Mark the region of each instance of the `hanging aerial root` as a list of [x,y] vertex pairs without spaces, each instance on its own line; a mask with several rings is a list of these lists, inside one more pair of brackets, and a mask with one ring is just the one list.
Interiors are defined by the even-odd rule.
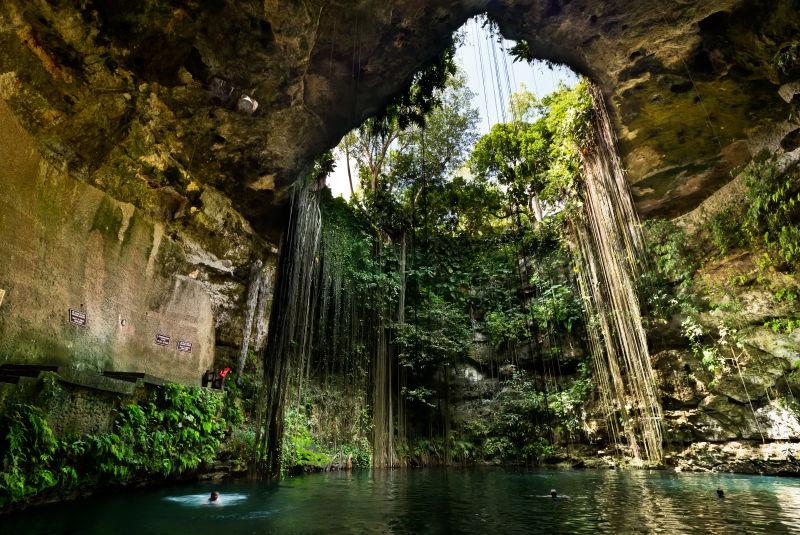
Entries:
[[623,436],[633,457],[657,464],[663,460],[662,411],[648,349],[635,283],[642,271],[643,237],[625,176],[620,165],[615,139],[602,95],[597,87],[590,86],[595,112],[591,132],[590,145],[583,153],[583,213],[573,221],[573,234],[580,260],[579,286],[588,316],[590,346],[603,408],[608,418],[611,437],[616,444]]

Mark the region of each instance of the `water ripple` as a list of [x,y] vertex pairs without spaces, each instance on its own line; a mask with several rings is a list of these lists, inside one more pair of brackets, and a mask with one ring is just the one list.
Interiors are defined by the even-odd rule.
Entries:
[[[380,471],[373,473],[329,473],[292,478],[279,484],[234,482],[215,484],[213,488],[222,494],[219,506],[207,502],[212,487],[196,485],[118,495],[40,509],[3,519],[3,533],[75,533],[88,534],[181,533],[190,528],[190,535],[231,535],[261,533],[299,534],[310,533],[360,534],[541,533],[659,533],[720,533],[800,533],[800,480],[753,476],[636,471],[521,471],[498,469]],[[567,498],[553,500],[547,496],[551,487]],[[722,500],[715,495],[718,486],[726,492]],[[76,504],[82,513],[75,516]]]

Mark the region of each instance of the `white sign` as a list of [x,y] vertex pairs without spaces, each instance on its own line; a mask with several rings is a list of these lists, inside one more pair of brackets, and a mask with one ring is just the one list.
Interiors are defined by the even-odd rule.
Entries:
[[87,317],[86,313],[78,310],[73,309],[69,309],[69,319],[70,323],[78,326],[85,327],[87,323]]

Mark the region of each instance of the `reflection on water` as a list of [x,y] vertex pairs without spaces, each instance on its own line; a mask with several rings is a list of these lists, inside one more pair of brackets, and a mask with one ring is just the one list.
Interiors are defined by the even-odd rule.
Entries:
[[190,507],[209,506],[219,507],[220,506],[230,506],[247,499],[247,495],[235,493],[222,495],[214,502],[209,501],[210,493],[185,495],[177,496],[165,496],[163,500]]
[[[800,480],[715,474],[682,474],[654,471],[520,471],[497,469],[388,471],[372,473],[330,473],[298,477],[276,484],[229,482],[127,493],[39,509],[0,520],[3,533],[170,534],[191,530],[191,535],[271,533],[713,533],[800,533]],[[220,490],[222,507],[207,504],[210,490]],[[569,499],[541,498],[554,488]],[[726,492],[722,500],[715,495],[718,486]]]

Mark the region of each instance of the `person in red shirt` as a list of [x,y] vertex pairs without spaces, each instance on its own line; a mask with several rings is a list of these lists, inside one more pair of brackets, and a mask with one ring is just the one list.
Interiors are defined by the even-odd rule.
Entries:
[[224,384],[225,377],[230,373],[231,369],[232,368],[228,367],[223,370],[221,370],[215,378],[213,382],[213,388],[222,389]]

